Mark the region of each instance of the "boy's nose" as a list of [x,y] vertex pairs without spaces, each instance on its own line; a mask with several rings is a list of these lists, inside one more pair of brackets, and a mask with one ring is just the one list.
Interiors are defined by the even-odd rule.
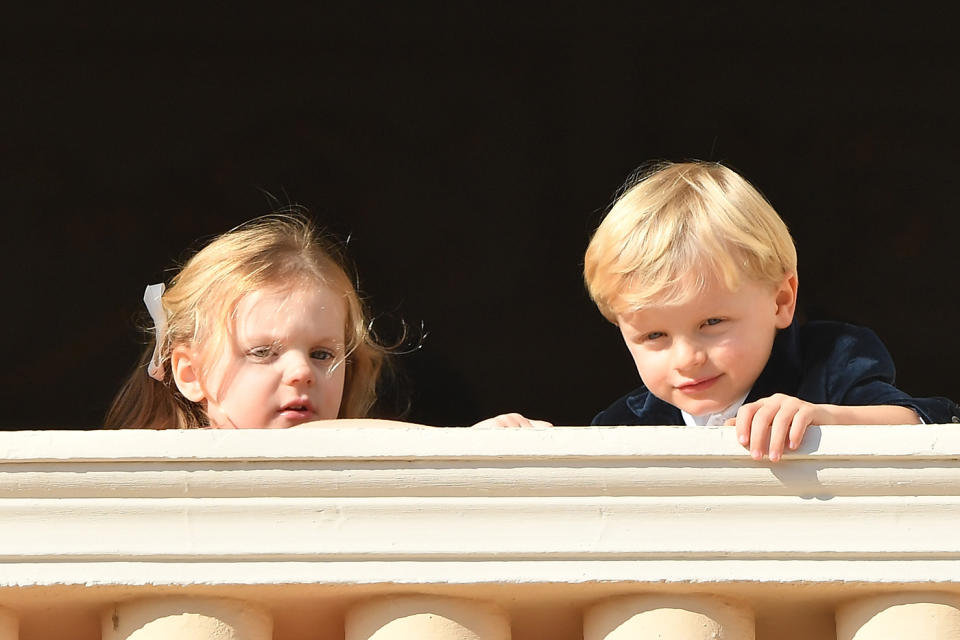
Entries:
[[284,382],[291,385],[298,384],[311,384],[313,381],[313,371],[308,357],[291,350],[284,354],[286,358],[283,369],[283,374]]
[[703,365],[706,359],[705,352],[701,345],[693,341],[680,339],[676,341],[674,349],[674,368],[679,371]]

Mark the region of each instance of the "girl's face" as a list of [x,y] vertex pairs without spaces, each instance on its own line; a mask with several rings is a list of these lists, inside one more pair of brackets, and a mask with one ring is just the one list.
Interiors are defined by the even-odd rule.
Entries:
[[290,289],[270,289],[253,292],[242,299],[236,308],[234,334],[224,341],[223,351],[211,364],[200,381],[211,428],[286,428],[310,421],[332,419],[338,416],[344,388],[346,303],[341,296],[321,284]]

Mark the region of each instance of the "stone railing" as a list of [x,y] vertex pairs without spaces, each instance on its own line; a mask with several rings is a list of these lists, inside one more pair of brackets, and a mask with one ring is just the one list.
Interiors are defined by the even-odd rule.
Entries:
[[802,449],[775,465],[752,461],[736,443],[731,429],[676,427],[558,428],[549,430],[335,429],[272,431],[0,432],[0,640],[392,640],[407,639],[470,640],[653,640],[791,640],[960,639],[960,426],[812,428]]

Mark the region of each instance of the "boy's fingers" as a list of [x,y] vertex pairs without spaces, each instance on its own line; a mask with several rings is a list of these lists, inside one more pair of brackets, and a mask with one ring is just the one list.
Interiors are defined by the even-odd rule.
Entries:
[[759,403],[755,403],[745,404],[739,409],[734,423],[736,427],[736,433],[738,441],[743,447],[749,447],[751,436],[751,426],[754,415],[760,406]]
[[796,413],[781,405],[780,409],[774,417],[770,431],[769,450],[768,454],[771,461],[775,462],[779,460],[782,456]]
[[796,450],[802,441],[806,429],[811,422],[809,417],[803,412],[798,412],[794,417],[790,430],[789,439],[789,446],[791,450]]
[[756,460],[762,460],[764,453],[768,448],[771,425],[779,405],[771,404],[762,405],[756,412],[753,417],[750,428],[750,446],[751,456]]
[[547,421],[533,419],[535,420],[529,420],[531,427],[538,428],[544,428],[553,427],[554,425]]

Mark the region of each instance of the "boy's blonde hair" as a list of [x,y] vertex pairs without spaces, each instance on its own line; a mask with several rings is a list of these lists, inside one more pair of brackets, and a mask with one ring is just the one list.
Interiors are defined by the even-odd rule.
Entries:
[[717,277],[731,290],[737,290],[743,277],[777,286],[787,275],[796,273],[797,257],[794,244],[787,227],[766,199],[748,182],[734,171],[717,163],[691,162],[674,164],[665,162],[650,166],[630,179],[593,236],[585,254],[584,277],[590,295],[604,316],[615,324],[617,314],[631,312],[653,304],[680,304],[695,296],[712,277]]
[[[366,310],[344,266],[344,258],[337,245],[323,237],[305,215],[295,212],[288,214],[274,214],[255,219],[219,236],[194,255],[172,279],[161,300],[168,326],[162,335],[154,335],[144,351],[138,366],[117,395],[106,417],[107,428],[197,428],[209,425],[203,406],[187,399],[178,391],[170,369],[170,357],[174,348],[181,345],[196,345],[205,354],[216,354],[233,331],[232,322],[237,305],[248,293],[265,289],[292,290],[305,286],[323,286],[343,296],[346,309],[345,343],[345,382],[339,417],[364,417],[376,400],[376,385],[386,354],[370,335]],[[156,340],[161,341],[158,352],[162,381],[148,376],[147,367],[154,353]]]

